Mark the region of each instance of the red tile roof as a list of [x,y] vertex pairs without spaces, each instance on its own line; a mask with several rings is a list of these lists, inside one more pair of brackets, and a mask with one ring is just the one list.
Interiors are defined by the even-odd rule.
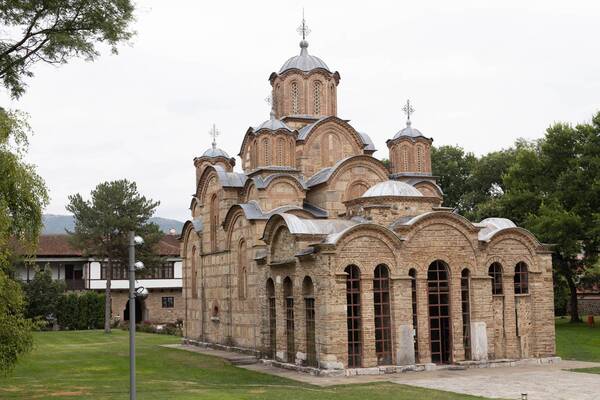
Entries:
[[[36,253],[37,257],[43,256],[47,257],[52,256],[65,256],[78,257],[83,255],[83,252],[70,245],[67,234],[54,234],[50,235],[40,235],[38,247]],[[179,242],[176,235],[165,235],[159,243],[159,252],[161,256],[179,256]]]

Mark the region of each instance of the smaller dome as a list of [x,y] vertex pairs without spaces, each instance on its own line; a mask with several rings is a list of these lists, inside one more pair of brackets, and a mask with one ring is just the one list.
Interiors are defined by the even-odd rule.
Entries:
[[368,189],[361,197],[397,196],[418,197],[423,197],[422,193],[414,187],[406,183],[398,181],[392,180],[388,180],[377,184]]
[[329,71],[329,67],[325,63],[325,62],[318,57],[309,55],[307,49],[308,43],[305,39],[300,42],[301,51],[299,55],[292,57],[286,61],[280,69],[279,74],[291,69],[298,69],[305,72],[320,68]]
[[272,118],[262,123],[258,126],[254,128],[255,133],[256,132],[262,129],[272,130],[273,131],[281,129],[283,129],[291,132],[292,131],[285,123],[280,120],[273,117]]
[[212,147],[204,152],[201,157],[207,157],[212,158],[223,157],[228,159],[230,158],[228,154],[224,151],[218,148],[214,147]]
[[412,127],[409,120],[408,120],[407,125],[407,126],[398,132],[394,135],[393,139],[397,139],[401,137],[406,137],[415,138],[420,137],[427,138],[417,129]]

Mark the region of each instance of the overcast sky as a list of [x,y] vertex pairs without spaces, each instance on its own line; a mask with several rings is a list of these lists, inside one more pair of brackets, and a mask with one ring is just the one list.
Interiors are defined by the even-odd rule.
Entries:
[[600,107],[600,1],[411,1],[303,1],[186,2],[174,1],[139,1],[135,26],[138,35],[115,56],[107,53],[93,63],[75,60],[62,67],[39,65],[25,95],[17,103],[0,94],[1,103],[29,112],[34,133],[28,158],[47,182],[52,199],[46,213],[64,213],[68,194],[79,192],[88,198],[90,190],[101,181],[123,178],[135,180],[143,194],[161,201],[157,216],[187,220],[188,207],[195,188],[193,159],[210,146],[209,128],[214,121],[221,132],[218,145],[234,157],[238,153],[245,130],[269,118],[269,105],[263,100],[270,94],[269,75],[299,51],[297,30],[303,5],[310,30],[308,52],[321,58],[342,76],[338,89],[338,115],[371,136],[378,150],[376,158],[388,157],[385,141],[406,124],[401,108],[408,97],[414,105],[413,126],[434,139],[434,145],[457,144],[478,155],[510,146],[517,137],[539,138],[553,121],[588,121]]

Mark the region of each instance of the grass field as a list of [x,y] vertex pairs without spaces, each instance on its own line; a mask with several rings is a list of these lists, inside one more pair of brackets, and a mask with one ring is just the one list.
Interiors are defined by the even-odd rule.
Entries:
[[[568,318],[562,319],[558,318],[556,321],[556,335],[557,355],[564,359],[573,360],[600,362],[600,317],[595,317],[595,326],[591,327],[584,323],[570,324]],[[574,370],[578,372],[584,372],[600,374],[600,368],[586,368]]]
[[[220,359],[179,350],[160,347],[160,345],[180,342],[177,337],[139,333],[137,337],[137,362],[138,396],[139,400],[154,399],[281,399],[289,400],[302,399],[318,400],[353,399],[396,399],[400,400],[427,399],[434,400],[475,399],[475,397],[388,383],[378,383],[363,385],[349,385],[321,388],[232,366]],[[35,350],[21,360],[14,372],[7,377],[0,377],[0,399],[128,399],[128,340],[127,332],[116,330],[108,336],[99,331],[53,332],[35,332]]]

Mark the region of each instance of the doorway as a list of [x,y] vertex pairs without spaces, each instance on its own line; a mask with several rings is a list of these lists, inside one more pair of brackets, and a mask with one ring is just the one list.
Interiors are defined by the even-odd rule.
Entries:
[[[143,310],[143,301],[136,297],[135,300],[135,323],[137,324],[142,322]],[[130,300],[128,300],[124,311],[123,320],[125,321],[129,321],[129,304]]]
[[451,330],[450,307],[449,272],[448,265],[443,261],[437,260],[430,264],[428,271],[428,300],[430,331],[431,354],[432,362],[439,364],[447,364],[451,362]]

